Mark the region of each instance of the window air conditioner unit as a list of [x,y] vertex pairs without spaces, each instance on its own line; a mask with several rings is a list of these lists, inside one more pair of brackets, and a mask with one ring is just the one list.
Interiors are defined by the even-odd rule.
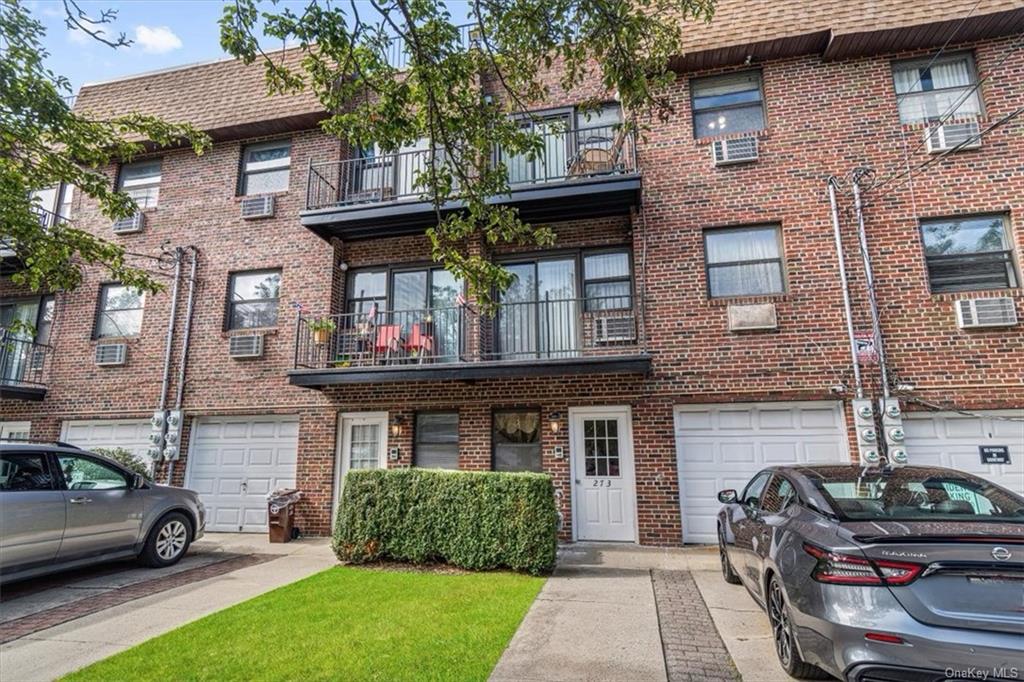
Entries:
[[612,316],[608,317],[594,317],[594,338],[597,343],[612,343],[633,342],[636,338],[636,330],[634,318],[630,316]]
[[1018,321],[1015,308],[1014,299],[1007,297],[965,299],[957,300],[954,304],[956,312],[958,326],[963,329],[1015,326]]
[[229,337],[229,356],[236,359],[255,358],[262,357],[264,346],[264,336],[256,334],[254,335],[242,335]]
[[127,345],[124,343],[102,343],[96,346],[95,361],[97,366],[115,366],[124,365],[126,360]]
[[711,146],[714,165],[719,166],[756,161],[758,157],[758,142],[756,136],[747,136],[713,141]]
[[772,302],[767,304],[729,305],[727,310],[729,330],[734,332],[739,331],[770,330],[778,327],[776,308]]
[[270,217],[274,217],[275,205],[274,196],[270,195],[266,196],[256,196],[243,198],[241,202],[241,218],[246,220]]
[[980,129],[978,121],[966,121],[968,122],[948,123],[934,127],[930,126],[923,131],[928,152],[933,153],[949,150],[964,145],[959,148],[977,148],[981,146]]
[[145,217],[143,212],[139,211],[129,217],[120,219],[114,222],[112,227],[115,234],[127,234],[140,232],[143,229]]

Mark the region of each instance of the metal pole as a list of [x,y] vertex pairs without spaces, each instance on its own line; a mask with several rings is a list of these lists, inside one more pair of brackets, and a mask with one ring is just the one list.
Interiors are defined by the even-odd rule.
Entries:
[[874,341],[879,363],[883,396],[887,399],[890,395],[885,354],[884,351],[882,334],[872,271],[866,236],[862,202],[859,183],[865,169],[859,169],[854,173],[852,182],[853,194],[858,225],[858,234],[865,273],[865,279],[872,321]]
[[[191,245],[185,249],[181,249],[182,255],[186,250],[190,251],[192,259],[189,280],[189,286],[187,300],[182,352],[179,369],[175,403],[175,410],[180,411],[183,403],[183,394],[187,363],[194,306],[194,299],[198,262],[198,250],[195,246]],[[171,485],[174,466],[174,460],[169,460],[167,470],[166,485]],[[182,418],[182,432],[184,429],[184,422]],[[180,455],[180,441],[179,443],[179,457]]]
[[861,373],[857,355],[851,304],[851,297],[841,236],[840,220],[835,187],[836,180],[834,176],[827,180],[834,232],[834,236],[837,253],[847,331],[855,382],[856,396],[859,399],[863,398],[863,387]]
[[175,247],[175,262],[174,279],[172,288],[170,313],[166,337],[166,342],[162,383],[159,401],[159,408],[162,412],[166,408],[167,394],[169,386],[171,366],[173,337],[175,328],[181,266],[184,249]]

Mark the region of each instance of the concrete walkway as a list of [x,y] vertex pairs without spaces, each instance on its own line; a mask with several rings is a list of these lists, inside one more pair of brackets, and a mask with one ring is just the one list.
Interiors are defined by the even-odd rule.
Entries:
[[[305,539],[291,543],[271,545],[263,535],[230,534],[209,534],[193,547],[197,557],[219,552],[242,556],[256,555],[261,557],[261,562],[203,580],[146,596],[35,632],[0,647],[0,668],[2,679],[23,682],[51,680],[209,614],[325,569],[337,563],[326,539]],[[0,604],[0,613],[7,611],[15,617],[28,608],[44,608],[54,604],[63,607],[68,601],[67,593],[78,590],[88,598],[108,584],[119,585],[130,579],[126,574],[139,569],[129,569],[84,582],[61,585]]]
[[779,667],[772,646],[767,618],[741,586],[728,585],[721,579],[716,548],[659,549],[594,543],[568,546],[560,550],[558,568],[546,584],[491,675],[492,682],[586,680],[662,681],[739,678],[761,682],[791,681]]

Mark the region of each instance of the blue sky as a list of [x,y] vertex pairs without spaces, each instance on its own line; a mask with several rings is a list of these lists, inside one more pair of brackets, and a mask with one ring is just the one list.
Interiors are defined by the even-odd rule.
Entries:
[[[223,5],[222,0],[79,0],[79,5],[87,13],[97,17],[105,9],[116,9],[118,13],[115,23],[102,28],[113,36],[123,33],[134,42],[130,47],[113,49],[77,32],[69,31],[64,24],[64,10],[61,0],[21,0],[35,18],[43,23],[47,30],[45,46],[49,53],[48,66],[58,74],[69,78],[76,93],[81,84],[116,78],[137,73],[225,57],[220,47],[217,21],[221,14]],[[447,3],[454,16],[465,16],[467,3],[462,0]],[[281,0],[277,6],[294,5],[298,11],[304,4],[304,0]],[[266,1],[267,10],[273,10],[273,6]]]

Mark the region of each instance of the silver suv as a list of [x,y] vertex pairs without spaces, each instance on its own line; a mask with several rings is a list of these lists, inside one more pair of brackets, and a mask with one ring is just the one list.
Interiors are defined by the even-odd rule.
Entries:
[[151,567],[167,567],[181,560],[192,542],[203,535],[205,511],[196,491],[153,484],[111,459],[62,443],[49,444],[5,441],[0,442],[0,582],[7,582],[96,563],[133,557]]

